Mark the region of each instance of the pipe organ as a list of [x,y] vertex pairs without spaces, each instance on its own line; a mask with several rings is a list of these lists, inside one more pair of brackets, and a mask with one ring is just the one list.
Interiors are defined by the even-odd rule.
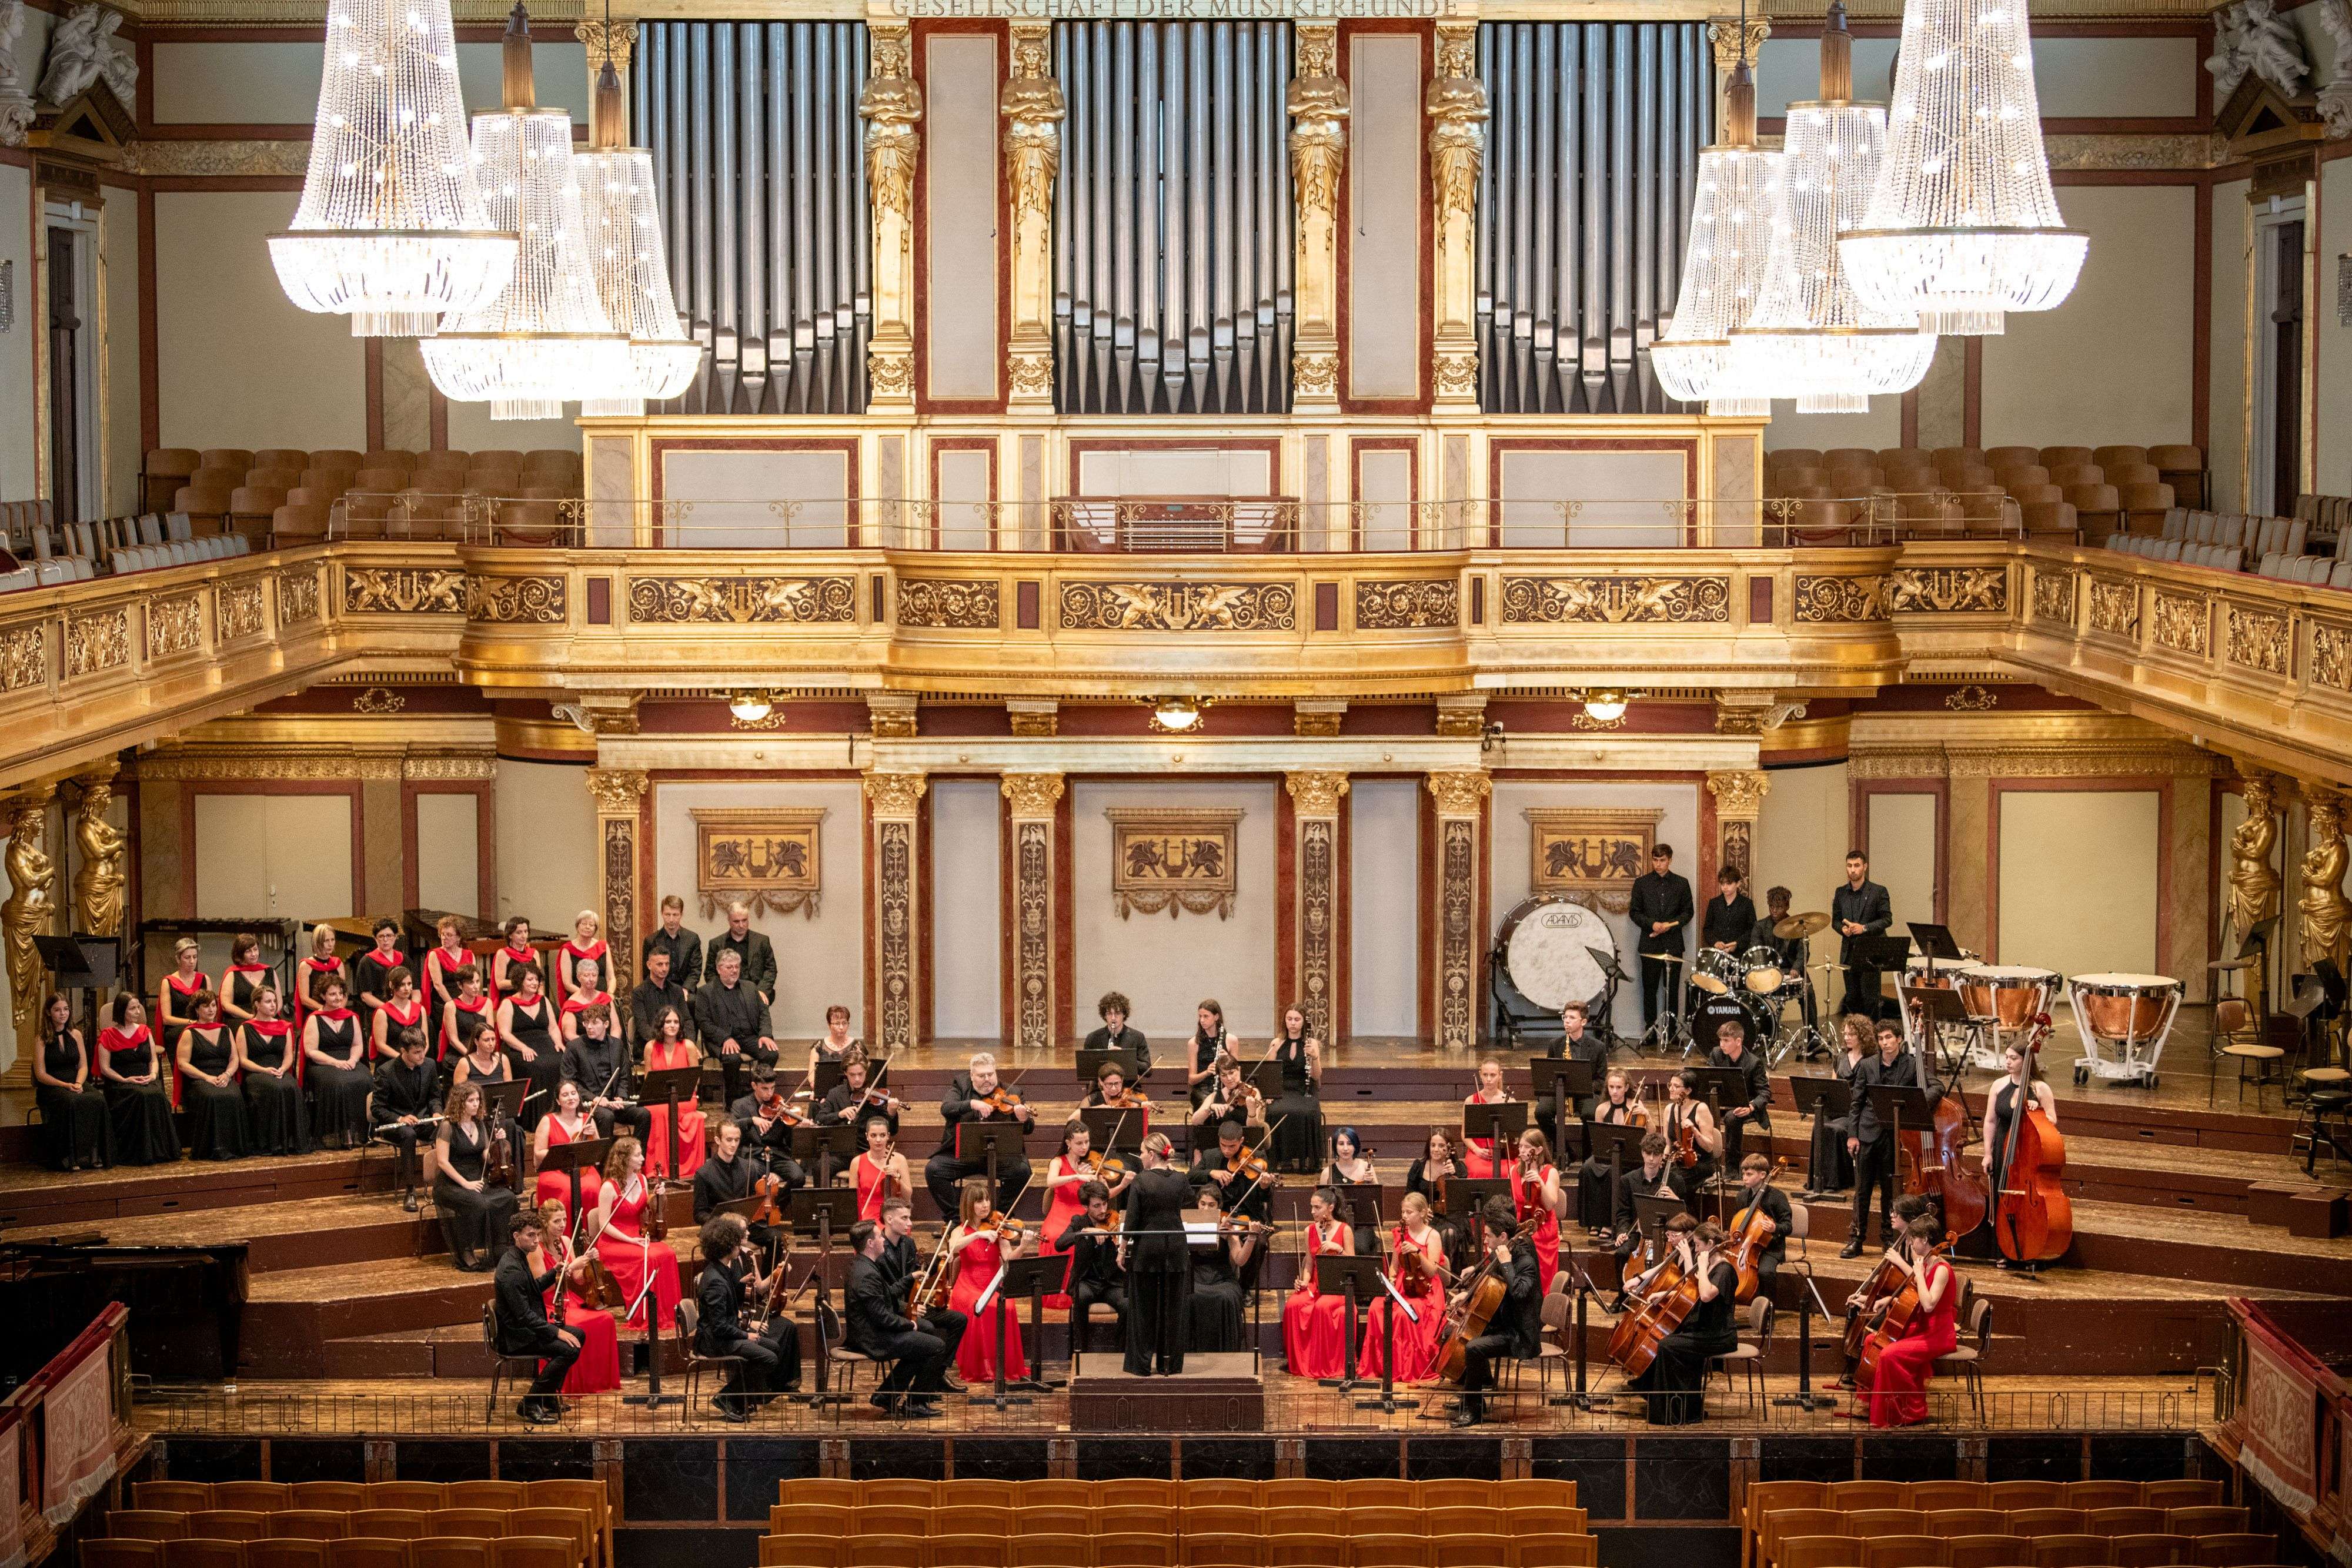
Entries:
[[710,353],[694,387],[663,413],[862,414],[867,407],[866,345],[872,330],[869,225],[857,102],[867,71],[867,29],[856,22],[646,22],[633,67],[635,118],[654,157],[678,310]]
[[1283,413],[1290,408],[1293,218],[1284,99],[1292,71],[1289,25],[1271,22],[1162,23],[1089,20],[1056,23],[1053,35],[1053,65],[1067,106],[1057,186],[1055,264],[1055,406],[1065,414]]
[[1492,113],[1476,229],[1480,406],[1486,413],[1607,413],[1664,412],[1671,406],[1648,367],[1648,349],[1672,319],[1699,152],[1709,139],[1714,77],[1703,23],[1509,23],[1479,27],[1479,68]]

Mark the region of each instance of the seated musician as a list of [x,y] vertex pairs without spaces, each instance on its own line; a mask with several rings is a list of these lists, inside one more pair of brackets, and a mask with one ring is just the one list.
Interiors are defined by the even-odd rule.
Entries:
[[[879,1261],[893,1277],[901,1296],[924,1271],[918,1243],[914,1240],[910,1195],[885,1198],[880,1210],[884,1246]],[[961,1391],[966,1386],[953,1370],[953,1360],[970,1323],[967,1316],[944,1304],[949,1291],[942,1290],[937,1304],[926,1304],[916,1315],[919,1332],[937,1337],[945,1347],[947,1363],[941,1373],[941,1382],[950,1390]]]
[[[1603,1246],[1608,1245],[1614,1176],[1612,1166],[1588,1136],[1589,1156],[1580,1166],[1579,1184],[1579,1218]],[[1611,1069],[1606,1075],[1603,1092],[1596,1098],[1585,1120],[1590,1124],[1632,1126],[1646,1123],[1646,1113],[1630,1093],[1628,1075],[1622,1070]]]
[[[1432,1223],[1428,1198],[1417,1192],[1407,1192],[1401,1206],[1402,1220],[1390,1235],[1387,1274],[1413,1308],[1413,1317],[1399,1313],[1392,1332],[1396,1356],[1394,1383],[1423,1382],[1435,1376],[1443,1338],[1445,1304],[1446,1239]],[[1355,1374],[1360,1379],[1381,1377],[1391,1336],[1388,1315],[1396,1310],[1385,1293],[1368,1306]]]
[[750,1093],[730,1103],[729,1117],[740,1124],[744,1147],[751,1159],[781,1177],[788,1188],[805,1186],[806,1176],[791,1155],[792,1129],[807,1119],[780,1092],[773,1065],[764,1063],[751,1068]]
[[877,1407],[919,1418],[940,1417],[936,1396],[947,1389],[942,1377],[950,1354],[940,1339],[905,1315],[905,1283],[880,1263],[885,1243],[882,1229],[868,1220],[854,1224],[848,1237],[852,1255],[845,1295],[845,1340],[848,1347],[872,1359],[893,1364],[870,1400]]
[[[893,1139],[898,1134],[902,1102],[870,1082],[870,1064],[861,1049],[854,1047],[842,1058],[843,1078],[827,1093],[814,1113],[819,1125],[838,1125],[853,1120],[862,1128],[874,1122],[882,1122]],[[862,1131],[858,1142],[866,1141]]]
[[[954,1075],[941,1100],[940,1113],[944,1125],[941,1144],[926,1165],[926,1184],[941,1216],[958,1213],[960,1185],[967,1178],[986,1174],[989,1163],[982,1157],[959,1158],[956,1146],[956,1127],[966,1123],[1017,1122],[1025,1131],[1034,1121],[1034,1110],[1009,1090],[1001,1092],[996,1058],[984,1051],[971,1058],[967,1072]],[[1028,1184],[1031,1166],[1024,1154],[1011,1151],[997,1157],[997,1178],[1003,1189],[1018,1195]]]
[[377,1064],[368,1114],[375,1137],[396,1150],[396,1178],[404,1188],[403,1210],[413,1214],[419,1210],[415,1189],[428,1177],[420,1173],[419,1146],[429,1148],[434,1142],[429,1124],[438,1116],[440,1092],[437,1067],[428,1059],[426,1037],[423,1029],[411,1028],[398,1035],[396,1055]]
[[702,1227],[700,1243],[704,1263],[697,1291],[700,1314],[695,1345],[700,1354],[733,1358],[736,1364],[712,1405],[724,1419],[737,1423],[748,1422],[752,1410],[765,1406],[778,1391],[790,1392],[798,1385],[800,1353],[796,1325],[780,1312],[774,1322],[761,1324],[756,1320],[775,1280],[775,1270],[761,1274],[741,1216],[722,1213]]
[[1188,1119],[1192,1126],[1219,1126],[1229,1121],[1238,1121],[1246,1125],[1264,1125],[1264,1097],[1244,1073],[1240,1058],[1228,1054],[1218,1057],[1213,1084],[1208,1093],[1193,1108]]
[[1625,1386],[1649,1396],[1647,1416],[1651,1425],[1684,1425],[1704,1419],[1704,1384],[1707,1361],[1738,1346],[1735,1322],[1738,1280],[1722,1228],[1711,1220],[1695,1222],[1685,1214],[1675,1218],[1670,1247],[1685,1277],[1695,1281],[1696,1300],[1678,1327],[1660,1340],[1649,1366]]
[[890,1197],[912,1198],[911,1176],[907,1157],[897,1150],[888,1124],[877,1117],[864,1124],[866,1147],[854,1156],[835,1180],[835,1184],[855,1189],[858,1218],[880,1218],[883,1206]]
[[1677,1189],[1686,1199],[1707,1186],[1717,1173],[1724,1138],[1710,1108],[1696,1097],[1696,1075],[1691,1069],[1682,1069],[1669,1077],[1666,1086],[1667,1100],[1660,1124],[1671,1154],[1669,1173]]
[[[1615,1202],[1611,1228],[1599,1238],[1601,1244],[1613,1247],[1622,1281],[1628,1266],[1643,1239],[1636,1197],[1669,1198],[1681,1197],[1669,1174],[1668,1145],[1663,1134],[1652,1134],[1643,1141],[1641,1170],[1627,1173]],[[1621,1283],[1621,1292],[1611,1310],[1622,1312],[1629,1294]]]
[[1226,1213],[1214,1184],[1200,1187],[1195,1196],[1196,1207],[1183,1215],[1184,1225],[1214,1228],[1214,1234],[1199,1234],[1187,1241],[1191,1294],[1185,1315],[1185,1349],[1204,1354],[1241,1351],[1245,1345],[1247,1308],[1263,1260],[1265,1236],[1246,1220]]
[[[692,1182],[693,1215],[698,1227],[706,1226],[722,1206],[753,1197],[756,1181],[766,1172],[744,1152],[740,1127],[731,1121],[720,1120],[713,1124],[709,1151]],[[766,1253],[779,1234],[773,1226],[763,1224],[751,1228],[752,1241]]]
[[[1518,1225],[1507,1200],[1492,1199],[1481,1214],[1487,1259],[1503,1286],[1501,1300],[1488,1318],[1484,1332],[1465,1343],[1460,1401],[1452,1424],[1459,1428],[1478,1425],[1487,1418],[1484,1391],[1493,1385],[1496,1361],[1530,1359],[1540,1354],[1540,1289],[1534,1250],[1518,1239]],[[1459,1303],[1474,1286],[1467,1285],[1453,1296]]]
[[1753,1205],[1755,1216],[1748,1221],[1748,1228],[1768,1228],[1769,1239],[1757,1252],[1758,1293],[1769,1297],[1780,1265],[1785,1258],[1787,1239],[1793,1226],[1793,1212],[1788,1196],[1769,1184],[1770,1165],[1767,1155],[1758,1151],[1746,1155],[1740,1163],[1741,1194],[1729,1208],[1734,1217],[1747,1215]]
[[591,1009],[581,1014],[578,1037],[561,1053],[564,1076],[579,1086],[583,1108],[593,1115],[599,1138],[610,1138],[619,1132],[646,1140],[653,1121],[654,1111],[635,1102],[634,1067],[628,1044],[622,1040],[608,1011]]
[[[1589,1025],[1587,1006],[1580,1001],[1569,1001],[1562,1009],[1562,1038],[1549,1046],[1546,1053],[1549,1060],[1572,1060],[1587,1062],[1596,1076],[1605,1072],[1610,1048]],[[1536,1124],[1543,1130],[1549,1144],[1566,1153],[1559,1133],[1559,1108],[1553,1094],[1548,1093],[1537,1097],[1533,1113]],[[1590,1120],[1598,1092],[1580,1097],[1571,1107],[1579,1122]]]
[[1841,1258],[1859,1257],[1864,1249],[1871,1199],[1874,1190],[1879,1199],[1881,1240],[1891,1247],[1895,1237],[1893,1206],[1898,1185],[1896,1151],[1893,1128],[1880,1118],[1870,1091],[1880,1086],[1925,1087],[1930,1110],[1940,1100],[1941,1089],[1906,1046],[1899,1020],[1880,1019],[1875,1022],[1877,1055],[1864,1060],[1853,1073],[1853,1127],[1847,1138],[1847,1149],[1853,1161],[1855,1175],[1852,1228]]
[[[1959,1291],[1951,1264],[1934,1253],[1945,1236],[1940,1217],[1931,1207],[1907,1224],[1886,1253],[1918,1299],[1899,1335],[1881,1348],[1874,1380],[1864,1385],[1862,1370],[1857,1369],[1857,1391],[1868,1396],[1868,1418],[1875,1427],[1909,1426],[1927,1419],[1927,1390],[1935,1361],[1957,1348],[1956,1318]],[[1858,1419],[1861,1410],[1846,1413]]]
[[1196,1157],[1188,1176],[1196,1190],[1213,1186],[1223,1197],[1223,1211],[1262,1222],[1268,1218],[1272,1190],[1277,1179],[1270,1170],[1256,1179],[1244,1178],[1240,1172],[1245,1153],[1246,1128],[1238,1122],[1228,1121],[1217,1126],[1217,1147]]
[[1767,891],[1767,913],[1759,920],[1750,936],[1748,946],[1771,948],[1784,975],[1796,977],[1802,1019],[1808,1029],[1818,1026],[1818,998],[1810,975],[1805,967],[1809,944],[1804,937],[1782,938],[1777,936],[1774,928],[1790,916],[1792,894],[1788,887],[1776,885]]
[[1769,1135],[1771,1091],[1762,1041],[1751,1040],[1744,1025],[1727,1019],[1717,1027],[1717,1041],[1707,1061],[1708,1067],[1740,1072],[1747,1089],[1744,1103],[1725,1105],[1722,1119],[1722,1158],[1726,1168],[1737,1168],[1741,1162],[1743,1135],[1748,1129]]
[[1430,1207],[1433,1224],[1443,1241],[1447,1269],[1457,1269],[1468,1230],[1457,1210],[1459,1198],[1449,1201],[1446,1189],[1448,1181],[1462,1175],[1453,1131],[1443,1126],[1432,1128],[1423,1155],[1409,1166],[1405,1184],[1407,1195],[1419,1195]]
[[519,1405],[519,1415],[531,1425],[551,1425],[559,1420],[559,1393],[583,1347],[580,1330],[551,1324],[546,1316],[546,1293],[561,1281],[567,1270],[561,1265],[535,1277],[530,1269],[529,1257],[540,1251],[543,1240],[541,1217],[528,1209],[511,1213],[505,1227],[513,1245],[503,1249],[493,1267],[497,1351],[502,1355],[533,1355],[541,1358],[537,1375]]
[[[1512,1098],[1504,1083],[1504,1071],[1499,1061],[1491,1058],[1478,1063],[1476,1089],[1465,1098],[1465,1105],[1506,1103]],[[1496,1175],[1496,1151],[1493,1138],[1471,1137],[1465,1134],[1464,1156],[1465,1174],[1475,1179],[1490,1179]]]
[[1111,1193],[1103,1183],[1088,1179],[1079,1186],[1080,1208],[1058,1235],[1048,1239],[1058,1250],[1070,1256],[1066,1291],[1072,1303],[1069,1322],[1073,1336],[1082,1335],[1092,1307],[1097,1303],[1108,1306],[1114,1314],[1117,1343],[1124,1343],[1128,1304],[1127,1272],[1118,1254],[1111,1214]]
[[688,991],[671,972],[671,955],[666,947],[653,946],[646,952],[644,979],[631,989],[629,1000],[629,1040],[639,1044],[653,1037],[662,1009],[674,1007],[683,1018],[689,1015],[691,1002]]
[[723,1098],[731,1103],[742,1093],[745,1076],[751,1068],[760,1064],[773,1069],[778,1058],[776,1043],[767,1030],[768,1005],[761,994],[742,974],[742,956],[735,947],[721,946],[713,953],[714,977],[695,998],[693,1013],[703,1055],[720,1063],[724,1073]]
[[1338,1196],[1332,1189],[1318,1187],[1309,1197],[1309,1214],[1297,1279],[1283,1304],[1282,1322],[1286,1368],[1292,1375],[1325,1379],[1346,1374],[1349,1329],[1344,1294],[1323,1294],[1315,1260],[1323,1254],[1351,1255],[1355,1249],[1352,1228],[1338,1218]]
[[[1139,1135],[1149,1131],[1150,1100],[1138,1090],[1130,1089],[1125,1073],[1116,1062],[1106,1062],[1098,1072],[1096,1087],[1080,1101],[1081,1107],[1127,1108],[1134,1113],[1129,1124],[1122,1129],[1123,1133]],[[1121,1146],[1132,1146],[1131,1138],[1122,1135]]]
[[813,1082],[817,1069],[823,1063],[845,1063],[852,1053],[863,1053],[862,1042],[852,1033],[852,1013],[846,1005],[835,1003],[826,1009],[826,1034],[811,1044],[807,1072]]
[[1151,1064],[1147,1037],[1129,1025],[1131,1005],[1125,994],[1111,990],[1098,998],[1097,1010],[1102,1025],[1087,1033],[1082,1048],[1089,1051],[1118,1051],[1133,1054],[1139,1079],[1150,1073]]

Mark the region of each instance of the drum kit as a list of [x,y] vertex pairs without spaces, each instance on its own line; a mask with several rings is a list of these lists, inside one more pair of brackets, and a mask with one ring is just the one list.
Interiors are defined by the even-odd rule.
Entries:
[[[1748,1019],[1751,1037],[1769,1043],[1763,1048],[1769,1063],[1778,1065],[1795,1051],[1809,1058],[1828,1052],[1828,1041],[1816,1026],[1800,1021],[1782,1028],[1787,1004],[1803,999],[1807,970],[1832,968],[1829,964],[1805,965],[1801,954],[1792,964],[1777,946],[1759,944],[1738,952],[1714,947],[1702,949],[1691,965],[1690,988],[1696,994],[1731,1000]],[[1792,915],[1772,925],[1777,941],[1803,943],[1829,926],[1832,917],[1824,911]],[[1680,1044],[1685,1057],[1714,1041],[1696,1040],[1687,1023],[1692,1009],[1685,1009],[1680,1019],[1658,1021],[1662,1045]],[[1685,962],[1677,956],[1655,956],[1673,965]]]

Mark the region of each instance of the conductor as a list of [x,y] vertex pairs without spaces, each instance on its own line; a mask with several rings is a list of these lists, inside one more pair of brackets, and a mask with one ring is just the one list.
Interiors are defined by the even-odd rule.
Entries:
[[1190,1257],[1181,1218],[1190,1200],[1192,1186],[1182,1172],[1171,1166],[1171,1144],[1163,1133],[1146,1136],[1140,1149],[1141,1172],[1129,1196],[1121,1239],[1129,1278],[1125,1369],[1129,1375],[1176,1375],[1183,1370],[1190,1291]]

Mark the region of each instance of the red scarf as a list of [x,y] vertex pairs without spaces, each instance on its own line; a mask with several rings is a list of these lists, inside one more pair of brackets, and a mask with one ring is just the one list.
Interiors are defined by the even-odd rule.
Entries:
[[362,957],[377,962],[385,968],[402,967],[405,961],[404,956],[396,949],[386,952],[371,948]]
[[610,993],[600,991],[593,994],[584,1002],[576,998],[568,998],[562,1005],[562,1011],[567,1013],[583,1010],[589,1007],[598,1005],[612,1006],[612,1000]]
[[576,960],[590,959],[602,960],[608,951],[608,945],[600,939],[591,947],[583,950],[568,938],[562,945],[563,950]]
[[269,972],[270,967],[264,965],[244,965],[231,964],[228,967],[228,972],[241,974],[265,974]]

